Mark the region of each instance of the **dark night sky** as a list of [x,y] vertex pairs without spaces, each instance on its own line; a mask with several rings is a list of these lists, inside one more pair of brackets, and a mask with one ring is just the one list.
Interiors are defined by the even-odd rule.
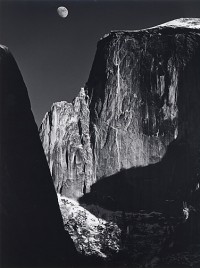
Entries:
[[[33,111],[37,123],[39,126],[44,115],[50,108],[53,102],[64,100],[71,102],[73,98],[77,95],[80,89],[87,81],[94,57],[97,41],[105,34],[113,30],[119,29],[134,30],[153,26],[181,17],[200,17],[200,1],[183,1],[179,0],[175,1],[153,1],[149,0],[143,1],[118,1],[106,1],[96,0],[86,1],[82,0],[66,1],[59,0],[55,1],[29,1],[31,0],[18,1],[0,0],[0,43],[9,47],[18,63],[28,89]],[[59,5],[65,5],[69,11],[69,16],[65,19],[59,17],[56,10]]]

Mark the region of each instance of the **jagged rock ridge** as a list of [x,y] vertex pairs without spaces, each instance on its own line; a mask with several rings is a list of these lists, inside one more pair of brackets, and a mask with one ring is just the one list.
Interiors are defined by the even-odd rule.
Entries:
[[40,135],[47,158],[54,182],[55,187],[57,192],[69,197],[72,197],[76,199],[85,193],[89,191],[90,187],[94,182],[94,175],[92,172],[92,164],[93,166],[92,153],[90,144],[89,127],[89,118],[88,99],[83,88],[79,94],[79,96],[75,98],[73,104],[68,103],[65,101],[53,104],[50,112],[45,115],[40,130]]

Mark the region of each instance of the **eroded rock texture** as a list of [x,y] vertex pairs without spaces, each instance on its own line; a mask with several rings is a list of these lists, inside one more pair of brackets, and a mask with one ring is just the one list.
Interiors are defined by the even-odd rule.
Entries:
[[68,231],[72,238],[75,244],[77,249],[80,253],[83,253],[87,256],[97,256],[104,259],[109,258],[118,253],[120,249],[121,231],[117,224],[113,222],[102,219],[102,217],[95,216],[94,213],[91,213],[86,209],[79,205],[77,201],[58,195],[59,204],[60,206],[66,231]]
[[94,181],[94,175],[92,171],[93,160],[92,157],[92,151],[90,146],[89,125],[89,117],[88,98],[83,88],[72,104],[65,102],[65,101],[53,104],[50,112],[46,114],[44,119],[40,128],[40,135],[53,178],[56,191],[61,194],[76,199],[89,191],[90,187]]
[[17,65],[14,59],[6,47],[0,45],[0,152],[0,218],[1,222],[0,227],[0,266],[5,268],[10,267],[58,267],[62,265],[70,264],[73,258],[76,253],[74,245],[68,233],[64,231],[64,228],[55,190],[52,181],[48,166],[38,133],[38,129],[33,116],[26,87]]
[[139,167],[157,163],[163,158],[166,153],[168,145],[174,140],[186,139],[190,144],[190,149],[199,147],[199,130],[195,129],[199,117],[199,106],[197,100],[199,96],[199,79],[197,74],[199,70],[199,30],[188,28],[187,22],[184,28],[180,21],[180,27],[171,27],[169,23],[164,26],[146,30],[130,32],[122,31],[112,32],[98,43],[97,51],[94,62],[86,88],[90,98],[90,130],[94,161],[96,165],[95,175],[97,180],[103,176],[111,175],[123,168]]
[[[198,126],[200,119],[200,107],[199,103],[200,91],[199,87],[200,57],[199,51],[200,37],[200,19],[179,19],[153,28],[137,31],[118,31],[112,32],[99,41],[96,54],[90,75],[85,87],[75,100],[74,104],[68,104],[64,102],[54,104],[51,110],[45,117],[40,130],[40,134],[57,191],[69,197],[77,198],[90,191],[90,186],[104,177],[113,176],[121,170],[126,170],[115,185],[120,193],[123,201],[124,193],[120,190],[121,186],[133,193],[134,199],[128,198],[130,209],[137,209],[141,206],[141,202],[145,203],[143,207],[152,209],[154,203],[158,204],[160,199],[174,200],[178,196],[181,203],[198,184],[196,159],[198,158],[200,143],[200,130]],[[105,184],[112,188],[111,184],[108,179]],[[97,193],[98,183],[94,191]]]
[[[131,264],[144,261],[140,267],[152,266],[162,262],[167,263],[175,257],[170,258],[171,250],[180,250],[187,245],[200,242],[200,124],[200,19],[179,19],[153,28],[136,31],[118,31],[112,32],[99,41],[94,61],[89,78],[84,88],[72,105],[64,102],[54,104],[51,110],[45,117],[40,130],[40,134],[57,191],[68,197],[78,198],[81,203],[94,214],[98,207],[112,211],[111,216],[121,229],[121,243],[124,247],[126,254],[122,257],[125,263],[129,259]],[[184,250],[180,255],[184,264]],[[103,212],[100,217],[108,220]],[[94,205],[95,209],[91,211],[89,207]],[[198,247],[194,250],[199,253]],[[146,246],[151,243],[151,247]]]
[[[102,206],[114,210],[137,211],[141,209],[150,211],[154,210],[163,211],[168,215],[180,215],[182,208],[187,215],[187,223],[180,232],[178,240],[181,245],[188,239],[192,241],[197,240],[196,236],[200,234],[199,223],[200,216],[199,211],[199,174],[200,132],[200,107],[199,103],[200,95],[200,19],[180,19],[154,28],[138,31],[118,31],[112,32],[99,41],[93,66],[85,89],[90,99],[90,128],[91,144],[93,155],[95,177],[97,181],[91,188],[91,194],[81,202],[98,202]],[[187,231],[182,230],[187,227]]]

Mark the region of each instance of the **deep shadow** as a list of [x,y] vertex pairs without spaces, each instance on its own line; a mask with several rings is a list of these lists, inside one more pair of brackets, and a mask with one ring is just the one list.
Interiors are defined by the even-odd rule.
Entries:
[[134,211],[144,210],[149,211],[155,210],[160,211],[165,211],[170,210],[171,213],[177,213],[176,208],[180,208],[182,205],[182,201],[188,199],[190,194],[190,190],[194,181],[187,183],[187,176],[189,176],[193,173],[191,168],[193,165],[188,157],[188,153],[189,147],[186,141],[182,140],[174,140],[169,146],[165,155],[160,162],[143,167],[139,167],[121,170],[121,171],[111,176],[102,178],[91,187],[91,192],[80,198],[80,203],[97,204],[105,208],[113,210]]
[[[170,143],[162,160],[158,163],[143,167],[133,167],[119,172],[110,176],[98,179],[96,183],[92,185],[90,193],[85,194],[79,201],[82,203],[93,204],[97,204],[104,208],[116,211],[117,210],[137,212],[141,210],[150,211],[154,210],[163,212],[167,215],[176,216],[182,216],[183,212],[183,201],[187,207],[192,206],[190,209],[190,215],[194,215],[187,220],[187,228],[180,231],[180,235],[184,233],[192,233],[191,237],[200,236],[200,231],[199,222],[200,214],[199,210],[200,190],[195,190],[200,180],[200,161],[198,161],[200,153],[200,129],[199,125],[200,115],[200,107],[199,103],[200,95],[200,52],[198,48],[200,40],[199,35],[190,34],[182,29],[177,40],[179,45],[172,46],[172,55],[177,54],[175,59],[178,70],[178,94],[177,98],[178,114],[178,135],[177,139]],[[151,86],[150,81],[147,79],[149,74],[149,66],[143,68],[145,81],[143,82],[148,91]],[[101,81],[100,76],[98,72],[94,73],[96,86],[97,90],[95,91],[95,86],[91,86],[92,90],[90,93],[98,94],[103,89],[99,90],[98,74]],[[171,125],[165,124],[162,133],[167,134],[170,130]],[[163,105],[163,99],[160,100],[160,105],[155,98],[155,102],[158,107]],[[150,136],[155,134],[152,132],[148,132],[143,129],[143,133]],[[95,123],[96,118],[91,113],[91,121]],[[168,33],[170,42],[174,30]],[[169,56],[163,54],[163,46],[160,54],[167,58]],[[91,133],[91,142],[94,148],[93,137]],[[166,54],[168,53],[171,46],[167,46]],[[169,83],[166,83],[166,87],[169,87]],[[166,88],[168,94],[169,88]]]
[[38,129],[32,113],[27,90],[18,67],[13,57],[7,48],[0,47],[0,267],[57,267],[71,265],[77,260],[77,253],[74,245],[69,235],[64,229],[62,218],[59,207],[56,194],[51,176],[38,133]]
[[[91,188],[91,192],[84,195],[79,201],[83,204],[95,204],[112,211],[137,212],[144,210],[147,212],[154,211],[162,212],[166,219],[175,218],[175,225],[179,224],[174,237],[179,250],[190,242],[200,242],[200,224],[199,198],[200,194],[199,190],[195,191],[195,187],[199,182],[199,178],[194,176],[196,164],[193,158],[189,157],[190,153],[189,145],[186,140],[181,139],[177,139],[170,144],[166,153],[162,160],[158,163],[143,167],[131,168],[126,170],[122,170],[114,175],[103,178],[96,182]],[[189,219],[184,220],[183,206],[183,202],[186,202],[188,209],[192,204]]]

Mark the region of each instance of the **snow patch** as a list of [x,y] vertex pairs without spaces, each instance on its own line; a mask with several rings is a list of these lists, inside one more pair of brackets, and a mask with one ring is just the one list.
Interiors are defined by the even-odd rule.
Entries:
[[72,238],[78,251],[87,255],[95,255],[104,258],[106,258],[113,254],[118,252],[120,248],[120,237],[121,231],[117,225],[112,222],[108,222],[100,218],[98,218],[82,207],[80,206],[78,202],[60,195],[58,193],[58,200],[63,218],[65,230],[68,231]]

